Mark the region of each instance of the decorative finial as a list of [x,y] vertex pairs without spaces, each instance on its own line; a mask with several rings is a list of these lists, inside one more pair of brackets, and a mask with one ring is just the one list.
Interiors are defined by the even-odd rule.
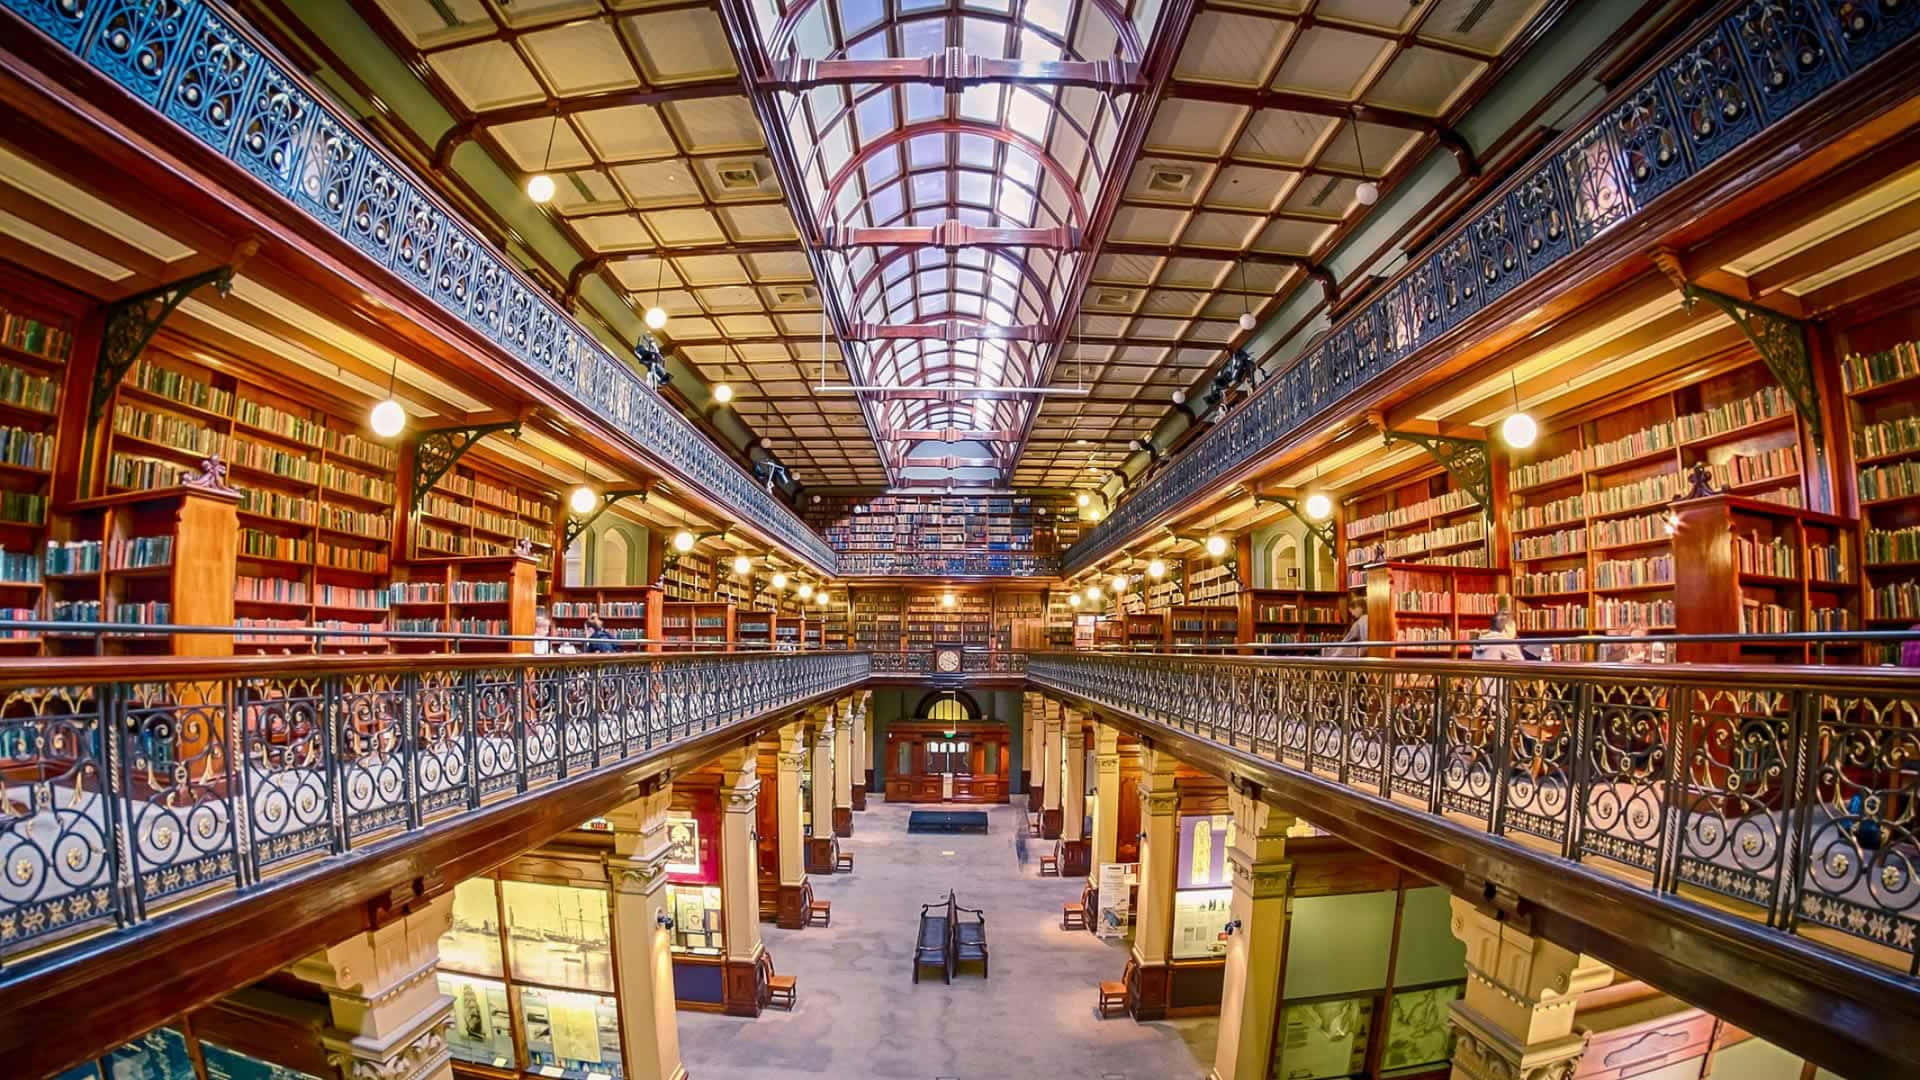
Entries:
[[228,482],[229,466],[216,452],[204,458],[200,463],[197,471],[183,471],[180,482],[182,486],[225,494],[237,494],[237,490]]
[[1696,462],[1689,471],[1690,488],[1684,498],[1689,500],[1707,497],[1722,493],[1714,488],[1712,471],[1706,462]]

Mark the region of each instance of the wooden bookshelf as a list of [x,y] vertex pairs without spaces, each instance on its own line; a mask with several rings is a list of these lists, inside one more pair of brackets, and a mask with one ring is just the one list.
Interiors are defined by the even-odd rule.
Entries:
[[408,531],[412,558],[494,557],[512,554],[522,540],[530,544],[538,575],[550,573],[557,496],[552,492],[533,489],[485,468],[460,464],[441,477],[421,500]]
[[[1820,623],[1830,630],[1859,624],[1860,587],[1854,559],[1857,545],[1854,523],[1846,519],[1725,493],[1676,502],[1673,544],[1675,621],[1672,628],[1681,634],[1798,632]],[[1802,643],[1688,643],[1680,646],[1678,659],[1684,662],[1741,663],[1808,663],[1810,650]],[[1858,645],[1827,646],[1828,661],[1852,661],[1861,654]]]
[[993,611],[991,627],[991,648],[1000,651],[1011,651],[1017,648],[1016,642],[1038,639],[1044,636],[1045,596],[1040,590],[1020,591],[1001,589],[992,595]]
[[1153,613],[1128,613],[1120,620],[1123,627],[1123,642],[1129,649],[1140,650],[1167,644],[1169,637],[1169,622],[1167,613],[1157,612]]
[[563,598],[554,601],[549,612],[556,637],[585,637],[588,617],[598,613],[604,627],[617,638],[627,640],[644,639],[656,642],[660,640],[664,598],[658,587],[648,585],[608,586],[567,589]]
[[[529,637],[535,630],[537,560],[530,556],[510,555],[416,559],[397,570],[389,592],[394,630],[474,634],[509,634]],[[393,639],[394,651],[411,652],[459,651],[500,651],[499,643],[483,642],[449,644],[428,639]],[[513,642],[505,651],[531,652],[531,642]]]
[[743,647],[763,651],[771,649],[777,640],[777,629],[782,617],[770,611],[743,611],[735,609],[735,641]]
[[[1515,457],[1507,477],[1507,516],[1516,620],[1521,635],[1561,635],[1644,627],[1650,632],[1671,631],[1675,625],[1676,558],[1668,515],[1669,504],[1683,492],[1693,465],[1705,465],[1716,487],[1750,500],[1796,509],[1805,504],[1802,462],[1804,431],[1790,401],[1763,364],[1749,357],[1680,387],[1626,398],[1544,432],[1533,448]],[[1737,632],[1741,623],[1736,619],[1714,625],[1713,632]]]
[[[1392,648],[1391,655],[1429,656],[1448,651],[1442,646],[1422,646],[1419,641],[1467,640],[1490,628],[1492,616],[1506,600],[1508,573],[1502,569],[1413,563],[1389,562],[1371,564],[1365,568],[1369,639],[1402,643]],[[1453,652],[1464,655],[1467,647],[1459,645]]]
[[1050,557],[1078,538],[1077,509],[1070,499],[1011,495],[885,495],[871,496],[823,495],[805,507],[804,520],[822,533],[828,544],[849,558],[842,561],[843,573],[887,572],[887,559],[902,554],[912,555],[954,574],[1012,575],[1031,572],[1031,557]]
[[[212,489],[172,486],[76,501],[55,517],[47,555],[48,613],[54,620],[226,626],[233,621],[237,493]],[[118,632],[110,634],[49,634],[47,648],[56,655],[163,654],[222,657],[235,651],[232,638],[223,634],[157,634]]]
[[[912,651],[929,650],[939,646],[959,646],[983,650],[991,647],[992,597],[988,592],[975,589],[908,590],[905,614],[905,647]],[[954,598],[951,607],[944,602],[947,596]]]
[[1266,644],[1336,641],[1343,637],[1348,620],[1346,606],[1349,594],[1346,590],[1251,589],[1241,611],[1241,622],[1246,631],[1241,638],[1244,642]]
[[713,560],[695,551],[683,554],[671,553],[662,572],[661,585],[669,601],[686,603],[715,603],[715,570]]
[[1174,647],[1229,646],[1239,643],[1240,616],[1237,608],[1212,605],[1175,605],[1166,610],[1167,642]]
[[662,604],[661,635],[667,650],[726,650],[731,648],[736,636],[735,610],[732,604],[705,602],[682,602],[670,600]]
[[[47,591],[42,562],[49,531],[53,476],[62,426],[58,421],[73,343],[72,317],[22,295],[0,291],[0,623],[37,619],[46,614]],[[29,655],[41,650],[44,638],[37,632],[0,629],[0,655]]]
[[1365,588],[1365,566],[1378,561],[1478,567],[1489,567],[1490,539],[1485,513],[1465,490],[1454,487],[1450,476],[1440,472],[1407,482],[1380,493],[1346,500],[1342,512],[1346,580],[1350,591]]
[[852,648],[857,651],[880,652],[897,652],[905,647],[905,615],[904,594],[900,589],[877,588],[850,589],[848,595],[851,608]]

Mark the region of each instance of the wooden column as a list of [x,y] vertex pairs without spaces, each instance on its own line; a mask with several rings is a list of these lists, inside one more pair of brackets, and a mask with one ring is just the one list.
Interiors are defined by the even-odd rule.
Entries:
[[1136,971],[1129,985],[1129,1010],[1136,1020],[1165,1019],[1170,992],[1172,912],[1176,864],[1178,857],[1178,794],[1174,785],[1176,761],[1165,749],[1154,748],[1142,750],[1141,804],[1142,839],[1132,955]]
[[806,753],[805,724],[796,720],[779,728],[778,770],[776,777],[776,804],[778,827],[778,890],[776,924],[785,930],[803,928],[807,917],[806,891],[806,839],[802,830],[801,773]]
[[1063,713],[1062,739],[1063,769],[1061,844],[1059,871],[1062,877],[1084,877],[1090,873],[1092,860],[1091,841],[1085,838],[1085,765],[1086,761],[1084,715],[1076,710],[1066,709]]
[[613,938],[616,944],[615,965],[627,1075],[631,1080],[686,1080],[678,1042],[670,931],[663,922],[669,914],[666,888],[668,851],[666,821],[672,788],[656,784],[655,789],[607,813],[614,830],[615,851],[605,858],[613,888]]
[[1258,787],[1235,781],[1228,796],[1234,819],[1234,842],[1227,855],[1232,884],[1231,917],[1233,929],[1228,938],[1215,1060],[1209,1080],[1266,1080],[1271,1075],[1276,1022],[1284,968],[1292,864],[1286,860],[1286,832],[1295,819],[1262,802]]
[[439,939],[450,928],[453,898],[450,891],[378,927],[313,954],[291,966],[291,973],[326,990],[332,1025],[320,1035],[328,1060],[347,1078],[371,1077],[395,1080],[453,1080],[444,1028],[451,1020],[453,999],[439,991],[436,979]]
[[1095,721],[1094,727],[1095,777],[1095,798],[1090,860],[1088,871],[1089,882],[1093,883],[1099,866],[1118,861],[1120,778],[1120,755],[1118,749],[1118,728]]
[[806,871],[811,874],[829,875],[835,872],[836,848],[832,827],[834,808],[834,746],[836,734],[835,706],[827,706],[813,716],[814,733],[811,757],[811,832],[806,845]]
[[1022,727],[1023,753],[1022,784],[1027,794],[1027,807],[1030,812],[1041,811],[1044,806],[1044,747],[1042,735],[1044,708],[1044,695],[1030,691],[1023,693]]
[[1456,1080],[1504,1080],[1511,1077],[1568,1076],[1575,1074],[1588,1034],[1574,1029],[1576,1004],[1581,993],[1610,984],[1613,970],[1591,958],[1529,934],[1509,920],[1453,896],[1451,931],[1466,944],[1466,996],[1450,1005],[1457,1038],[1451,1076]]
[[725,935],[723,1001],[725,1013],[736,1016],[759,1016],[765,997],[760,961],[763,949],[759,925],[759,880],[755,837],[760,786],[757,749],[750,746],[727,753],[721,760],[722,780],[720,791],[722,810],[720,863]]
[[851,698],[843,702],[835,731],[833,747],[833,799],[832,830],[835,837],[851,837],[853,829],[853,796],[855,763],[854,742],[854,731],[859,722],[857,699]]
[[1041,836],[1046,839],[1060,839],[1062,830],[1063,746],[1062,739],[1063,707],[1059,702],[1042,698],[1044,755],[1043,783],[1044,795],[1041,822]]
[[872,785],[874,777],[873,767],[871,702],[872,692],[868,690],[860,693],[855,717],[852,806],[855,812],[864,812],[867,808],[867,793]]

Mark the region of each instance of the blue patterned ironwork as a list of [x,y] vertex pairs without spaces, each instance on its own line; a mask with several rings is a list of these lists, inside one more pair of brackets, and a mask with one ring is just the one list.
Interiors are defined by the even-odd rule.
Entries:
[[498,255],[486,251],[408,167],[375,147],[248,28],[236,24],[205,0],[0,0],[0,10],[12,12],[221,155],[240,166],[509,354],[529,365],[582,407],[617,426],[688,484],[824,573],[838,573],[836,553],[793,513],[671,406],[642,378]]
[[1406,358],[1432,345],[1482,308],[1617,227],[1739,145],[1920,31],[1920,4],[1890,0],[1755,0],[1696,30],[1675,58],[1622,88],[1589,124],[1564,136],[1371,299],[1345,316],[1319,343],[1259,389],[1085,534],[1065,555],[1063,571],[1077,574],[1206,492],[1220,489],[1294,433],[1317,427],[1336,405],[1351,413],[1350,397]]
[[1573,859],[1663,895],[1706,890],[1751,906],[1727,909],[1787,933],[1815,925],[1887,949],[1913,974],[1920,973],[1920,879],[1913,858],[1920,823],[1920,683],[1853,669],[1807,669],[1769,684],[1700,665],[1553,665],[1427,660],[1264,659],[1061,653],[1029,657],[1028,683],[1332,780],[1364,796],[1387,799],[1504,837],[1528,836]]
[[0,958],[135,924],[204,896],[253,887],[291,870],[598,769],[630,765],[639,756],[689,737],[861,684],[871,671],[864,653],[587,656],[447,656],[290,661],[286,671],[105,684],[85,672],[62,673],[56,665],[6,679],[0,700]]

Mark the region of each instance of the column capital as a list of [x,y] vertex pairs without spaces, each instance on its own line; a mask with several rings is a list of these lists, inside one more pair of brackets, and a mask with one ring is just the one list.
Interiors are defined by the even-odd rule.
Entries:
[[1527,933],[1457,896],[1451,898],[1451,930],[1465,945],[1469,980],[1479,982],[1515,1006],[1526,1008],[1564,1008],[1570,1011],[1581,993],[1607,985],[1613,976],[1610,968],[1547,940]]
[[1470,1080],[1572,1080],[1589,1039],[1584,1031],[1529,1044],[1521,1043],[1459,1001],[1449,1006],[1457,1037],[1453,1062],[1453,1076]]
[[1141,797],[1148,815],[1155,817],[1171,817],[1177,812],[1179,799],[1177,791],[1147,791],[1142,793]]
[[777,755],[778,770],[798,772],[804,767],[806,754],[804,749],[784,750]]
[[663,849],[648,856],[607,855],[604,860],[615,893],[634,896],[649,896],[660,891],[667,883],[667,852]]
[[1228,869],[1237,890],[1245,892],[1254,900],[1261,900],[1286,897],[1290,889],[1294,865],[1290,860],[1258,860],[1236,847],[1227,852]]
[[1095,754],[1095,769],[1097,777],[1104,777],[1111,776],[1117,778],[1120,770],[1120,755],[1116,752],[1105,752]]

